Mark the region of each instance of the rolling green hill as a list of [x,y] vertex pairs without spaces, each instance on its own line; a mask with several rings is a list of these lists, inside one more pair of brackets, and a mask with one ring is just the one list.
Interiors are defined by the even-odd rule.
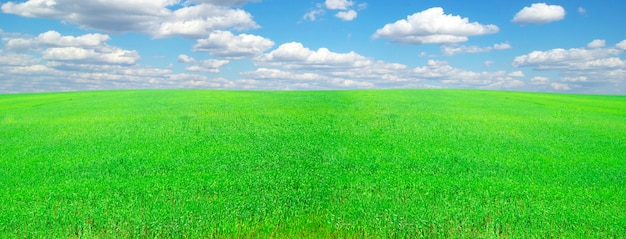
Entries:
[[626,96],[562,95],[558,94],[451,90],[308,91],[294,92],[145,90],[0,95],[0,237],[5,238],[103,238],[304,237],[324,238],[333,237],[382,238],[393,237],[532,237],[605,238],[626,236]]

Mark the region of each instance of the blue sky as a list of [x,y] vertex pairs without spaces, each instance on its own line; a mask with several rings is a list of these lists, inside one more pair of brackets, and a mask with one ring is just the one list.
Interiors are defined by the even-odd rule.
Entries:
[[212,89],[361,89],[392,88],[451,88],[618,94],[626,94],[626,2],[619,0],[577,0],[545,2],[514,0],[455,1],[451,0],[183,0],[28,0],[24,1],[0,1],[0,93],[116,89],[189,88]]

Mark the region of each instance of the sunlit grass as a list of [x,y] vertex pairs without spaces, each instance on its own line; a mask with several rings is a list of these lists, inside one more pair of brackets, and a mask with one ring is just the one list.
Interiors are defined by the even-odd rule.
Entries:
[[209,91],[119,91],[0,95],[0,237],[54,238],[83,237],[197,238],[202,237],[472,237],[543,237],[593,238],[622,237],[626,232],[626,97],[453,90],[392,90],[382,91],[265,92]]

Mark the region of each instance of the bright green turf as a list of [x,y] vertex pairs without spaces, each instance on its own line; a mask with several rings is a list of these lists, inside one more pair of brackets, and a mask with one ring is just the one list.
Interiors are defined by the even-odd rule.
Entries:
[[390,90],[378,91],[266,92],[202,91],[120,91],[0,95],[0,238],[134,237],[146,238],[253,237],[430,237],[599,238],[622,237],[626,234],[626,96],[604,96],[450,90]]

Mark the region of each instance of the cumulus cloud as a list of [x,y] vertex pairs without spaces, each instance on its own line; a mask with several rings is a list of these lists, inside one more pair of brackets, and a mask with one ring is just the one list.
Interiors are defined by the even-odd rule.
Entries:
[[537,70],[565,70],[574,71],[595,70],[599,70],[615,68],[623,68],[626,64],[626,63],[618,57],[609,57],[601,58],[600,55],[605,55],[610,54],[605,52],[595,52],[582,49],[571,49],[567,50],[563,49],[555,49],[543,52],[541,51],[536,51],[526,55],[516,57],[513,62],[513,66],[518,67],[532,67]]
[[5,47],[10,50],[22,51],[44,47],[75,47],[90,48],[99,47],[105,44],[111,38],[107,35],[99,34],[86,34],[78,37],[70,36],[63,36],[59,33],[55,31],[49,31],[39,35],[35,38],[16,38],[8,40]]
[[[34,48],[24,51],[17,48],[9,50],[0,48],[0,92],[6,93],[11,92],[57,91],[106,89],[151,88],[196,88],[237,89],[260,88],[267,87],[278,90],[282,86],[267,81],[243,80],[233,81],[219,77],[215,78],[195,73],[212,73],[219,72],[221,67],[228,64],[228,60],[198,60],[186,55],[179,55],[178,61],[187,64],[186,69],[188,73],[175,73],[169,68],[156,68],[138,64],[139,55],[135,52],[108,45],[109,35],[97,35],[65,36],[51,32],[33,36],[1,32],[1,41],[6,43],[17,39],[28,44]],[[326,80],[337,87],[356,87],[361,84],[355,81],[334,78]],[[313,82],[299,85],[300,88],[314,87],[317,83]],[[299,73],[293,76],[300,80],[310,75],[305,73]],[[88,39],[97,39],[98,44],[93,43]],[[45,36],[55,36],[50,38]]]
[[508,73],[505,71],[487,72],[489,71],[478,72],[465,70],[454,67],[445,61],[429,60],[426,66],[413,68],[413,71],[417,76],[432,80],[436,80],[444,84],[442,86],[455,87],[467,87],[474,88],[497,89],[504,89],[516,87],[520,87],[526,84],[520,80],[515,79],[517,73]]
[[131,65],[136,63],[140,58],[139,54],[135,51],[126,50],[117,48],[109,49],[105,50],[87,49],[76,47],[61,47],[57,48],[48,48],[42,52],[42,58],[46,60],[55,61],[72,61],[96,64],[108,64]]
[[567,82],[586,82],[588,81],[588,77],[584,76],[579,76],[575,77],[562,77],[561,80]]
[[0,51],[0,65],[9,66],[28,66],[38,64],[40,61],[36,58],[33,56],[25,54],[6,53],[2,51]]
[[533,85],[545,85],[549,83],[550,81],[550,79],[546,77],[538,76],[532,78],[530,83]]
[[551,87],[556,90],[567,91],[571,90],[572,89],[568,84],[562,83],[551,83]]
[[129,68],[120,66],[108,67],[107,71],[72,71],[60,70],[42,65],[34,65],[26,67],[8,67],[0,65],[0,70],[12,74],[9,79],[2,77],[2,84],[0,84],[0,92],[10,93],[15,92],[54,91],[97,90],[103,89],[162,88],[170,89],[175,88],[207,88],[230,89],[239,87],[234,82],[223,78],[213,78],[202,75],[181,73],[174,73],[168,70],[155,68],[134,66]]
[[270,77],[282,79],[278,76],[292,76],[296,79],[316,79],[317,83],[314,84],[316,88],[372,87],[375,85],[383,85],[390,82],[401,82],[410,81],[409,77],[410,71],[407,66],[395,63],[389,63],[382,61],[375,61],[370,58],[360,55],[354,52],[340,53],[334,52],[326,48],[321,48],[314,50],[305,47],[300,42],[291,42],[283,44],[276,49],[272,51],[254,59],[254,64],[261,67],[258,71],[248,72],[242,75],[258,80],[264,80]]
[[357,12],[353,10],[348,10],[350,11],[343,11],[339,12],[335,15],[336,17],[341,19],[345,21],[350,21],[354,20],[357,16]]
[[182,54],[178,56],[178,61],[184,63],[192,63],[194,64],[185,68],[186,71],[197,72],[220,73],[220,68],[229,63],[229,60],[218,60],[214,59],[202,60],[196,60],[195,58]]
[[497,33],[500,29],[495,25],[483,25],[477,22],[469,22],[468,18],[463,18],[460,16],[449,15],[444,14],[443,8],[435,7],[414,14],[409,16],[405,19],[399,20],[394,23],[387,24],[382,28],[378,29],[373,36],[373,38],[390,38],[394,43],[411,44],[436,44],[457,43],[467,41],[469,36],[473,36]]
[[182,54],[178,56],[178,61],[184,63],[189,63],[196,62],[196,60],[192,57]]
[[606,41],[604,40],[596,39],[589,43],[588,43],[587,47],[590,48],[601,48],[606,46]]
[[617,48],[623,51],[626,51],[626,40],[624,40],[622,41],[617,44],[616,45]]
[[110,46],[106,43],[111,39],[108,35],[98,34],[87,34],[79,36],[64,36],[55,31],[49,31],[34,37],[25,37],[8,39],[5,48],[10,51],[22,52],[27,51],[35,52],[41,54],[42,59],[50,61],[79,62],[86,64],[108,64],[131,65],[135,64],[139,61],[140,57],[137,51],[131,50],[127,50],[116,47]]
[[524,77],[524,74],[520,71],[510,73],[505,71],[487,72],[477,72],[456,68],[443,61],[430,60],[426,66],[411,68],[402,64],[377,61],[354,52],[342,53],[333,52],[326,48],[314,50],[304,47],[301,43],[291,42],[282,45],[272,51],[254,59],[254,64],[260,67],[257,71],[242,73],[243,76],[248,77],[258,83],[270,78],[287,81],[288,76],[300,80],[290,84],[302,83],[303,80],[310,80],[317,83],[306,83],[310,86],[314,85],[319,88],[354,87],[360,88],[379,87],[385,88],[408,87],[459,87],[501,89],[524,86],[524,82],[516,78]]
[[514,71],[516,72],[512,72],[508,74],[508,76],[513,77],[525,77],[525,74],[521,71]]
[[[3,32],[0,36],[5,48],[0,50],[0,92],[6,93],[15,92],[50,91],[145,88],[232,88],[237,86],[234,82],[221,78],[210,78],[202,75],[173,73],[171,69],[164,69],[138,65],[140,58],[138,52],[108,45],[109,36],[100,34],[88,34],[77,36],[64,36],[57,32],[49,31],[36,36],[28,36]],[[217,70],[228,61],[214,60],[199,61],[187,56],[180,56],[179,61],[193,63],[197,66],[194,70],[211,72]],[[11,41],[11,49],[6,45]]]
[[344,53],[335,53],[326,48],[321,48],[315,51],[305,47],[300,43],[296,42],[292,42],[283,44],[273,51],[255,59],[255,64],[266,65],[281,66],[290,69],[340,68],[351,67],[360,67],[360,66],[372,64],[372,60],[366,57],[364,57],[354,52]]
[[313,73],[303,72],[295,72],[288,70],[283,70],[267,68],[260,68],[254,71],[244,72],[240,73],[243,77],[247,77],[249,82],[254,84],[255,88],[284,89],[317,89],[358,88],[371,88],[375,86],[374,83],[360,80],[349,79]]
[[[0,7],[4,13],[20,15],[25,17],[57,19],[66,22],[76,24],[84,28],[96,29],[108,32],[138,32],[150,35],[154,37],[168,37],[176,35],[193,38],[199,38],[214,30],[229,29],[246,30],[260,27],[252,19],[250,14],[240,9],[233,9],[229,7],[212,5],[219,2],[228,5],[241,4],[245,1],[195,1],[199,4],[182,4],[177,0],[146,0],[124,1],[120,0],[104,1],[43,0],[42,0],[30,0],[23,2],[7,2]],[[176,10],[169,10],[176,7]]]
[[210,59],[208,60],[204,60],[197,62],[197,65],[193,65],[185,68],[185,70],[195,72],[201,72],[218,73],[220,72],[220,68],[225,65],[229,63],[229,61],[227,60],[220,60]]
[[[625,67],[626,63],[617,56],[624,51],[613,48],[605,48],[596,46],[595,48],[573,48],[568,50],[560,48],[544,51],[534,51],[528,54],[516,57],[513,62],[513,67],[532,67],[537,70],[568,70],[572,71],[595,70],[604,70],[614,68],[620,68]],[[598,44],[593,42],[590,45]]]
[[235,35],[228,31],[214,31],[209,34],[207,38],[197,40],[197,44],[193,48],[194,51],[201,52],[207,52],[211,55],[228,59],[239,59],[250,58],[261,55],[265,51],[273,46],[274,42],[266,38],[260,36],[245,34]]
[[[199,3],[206,3],[214,5],[223,6],[241,6],[247,3],[249,1],[247,0],[190,0],[190,2]],[[257,2],[261,0],[257,0],[255,1],[250,1],[253,2]]]
[[240,74],[243,76],[248,77],[256,79],[261,79],[266,80],[264,79],[275,80],[297,80],[301,81],[303,80],[305,81],[324,80],[328,77],[317,74],[311,73],[296,73],[277,69],[263,68],[258,68],[257,70],[250,72],[244,72]]
[[[581,84],[586,84],[591,87],[609,84],[619,88],[626,80],[626,62],[619,57],[625,51],[619,47],[620,42],[614,47],[606,47],[604,40],[594,40],[587,45],[587,47],[579,48],[563,49],[559,48],[546,51],[534,51],[528,54],[516,57],[512,64],[515,67],[530,67],[535,70],[546,71],[554,71],[558,72],[563,82],[577,82]],[[563,83],[554,82],[553,88],[559,90],[572,89],[571,85]]]
[[351,21],[355,19],[358,15],[357,9],[359,11],[363,10],[367,7],[367,3],[361,3],[356,6],[357,10],[351,9],[355,6],[355,2],[350,0],[326,0],[324,4],[317,4],[316,9],[312,9],[303,16],[303,19],[311,21],[316,21],[318,17],[326,13],[325,9],[333,11],[338,11],[334,16],[344,21]]
[[507,43],[498,43],[500,44],[495,44],[492,46],[485,47],[471,46],[448,46],[446,45],[441,47],[441,49],[444,55],[453,55],[465,53],[481,53],[490,52],[494,50],[502,50],[511,49],[511,45]]
[[173,2],[164,0],[146,1],[109,1],[105,2],[99,1],[83,1],[59,0],[29,0],[27,1],[18,3],[10,2],[3,4],[1,8],[4,13],[14,14],[26,17],[39,18],[49,18],[56,19],[77,24],[84,27],[98,29],[113,32],[138,31],[147,28],[165,18],[171,13],[165,8]]
[[516,14],[511,22],[522,24],[543,24],[561,20],[564,19],[566,13],[565,9],[561,6],[557,5],[548,5],[545,3],[534,3],[529,7],[525,7]]
[[19,92],[48,91],[63,91],[86,90],[144,88],[223,88],[228,89],[236,87],[235,83],[222,78],[211,78],[201,75],[175,73],[168,69],[161,69],[151,67],[116,65],[83,64],[76,62],[64,62],[52,61],[45,63],[37,63],[20,66],[5,65],[0,62],[0,92],[6,93]]
[[350,0],[326,0],[325,3],[326,8],[333,10],[345,10],[354,5],[354,2]]
[[205,4],[200,5],[188,6],[174,11],[168,18],[157,25],[154,32],[147,32],[147,34],[151,34],[156,37],[168,37],[176,35],[192,38],[200,38],[205,36],[214,30],[225,29],[246,30],[260,27],[252,20],[251,14],[240,9],[232,9]]

